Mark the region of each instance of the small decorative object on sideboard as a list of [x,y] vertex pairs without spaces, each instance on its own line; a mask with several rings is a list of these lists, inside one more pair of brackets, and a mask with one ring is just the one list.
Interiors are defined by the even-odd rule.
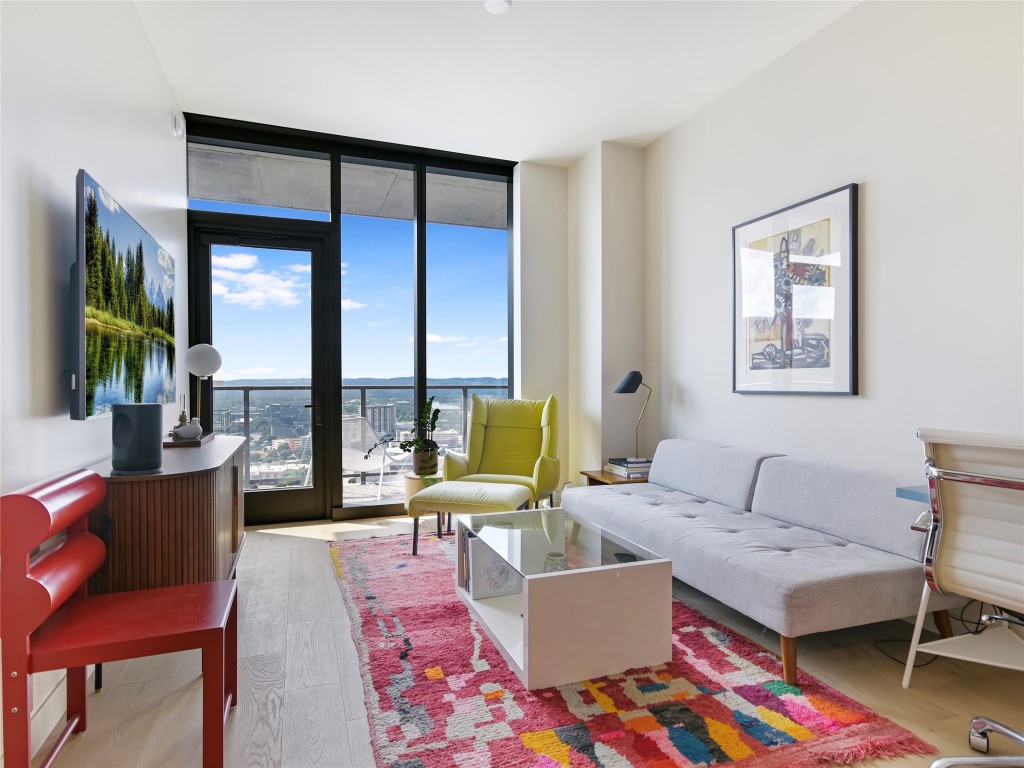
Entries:
[[181,410],[179,414],[177,427],[181,427],[185,425],[189,422],[189,418],[186,406],[186,396],[181,394],[180,398]]
[[430,396],[424,404],[419,415],[415,420],[413,436],[409,439],[401,442],[399,446],[401,450],[413,453],[413,472],[417,475],[432,475],[437,473],[438,467],[438,444],[432,438],[441,411],[433,407],[435,398]]
[[201,403],[203,382],[219,370],[222,362],[220,353],[209,344],[201,343],[189,348],[185,355],[184,361],[187,370],[198,379],[196,389],[196,408],[194,422],[201,423]]
[[174,435],[181,439],[190,440],[198,438],[202,435],[202,427],[199,421],[198,416],[189,422],[174,429],[173,431]]
[[190,421],[185,406],[185,397],[182,395],[182,409],[179,415],[178,424],[169,432],[169,438],[163,442],[163,447],[193,447],[201,445],[213,438],[213,432],[203,435],[202,427],[198,417],[194,418]]

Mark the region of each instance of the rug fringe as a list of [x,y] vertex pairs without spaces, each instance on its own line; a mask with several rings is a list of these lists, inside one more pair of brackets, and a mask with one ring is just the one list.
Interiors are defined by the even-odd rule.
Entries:
[[938,749],[934,746],[909,733],[896,737],[868,739],[855,745],[828,755],[824,755],[825,761],[817,765],[827,766],[831,764],[848,765],[869,759],[884,758],[894,758],[910,755],[933,755],[938,753]]
[[860,736],[853,734],[836,735],[840,745],[828,740],[806,743],[803,750],[795,749],[782,754],[760,755],[735,764],[736,768],[743,766],[762,768],[829,768],[836,765],[852,765],[864,761],[883,758],[890,759],[913,755],[934,755],[938,753],[938,748],[908,732],[888,735]]

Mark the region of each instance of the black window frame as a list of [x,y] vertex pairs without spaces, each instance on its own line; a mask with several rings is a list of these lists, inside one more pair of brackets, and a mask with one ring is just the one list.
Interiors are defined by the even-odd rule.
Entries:
[[[426,200],[427,174],[433,172],[505,182],[508,239],[507,304],[507,372],[508,392],[511,397],[514,378],[514,301],[513,174],[517,161],[488,158],[447,151],[389,143],[185,112],[187,142],[236,147],[289,154],[327,156],[330,162],[330,221],[298,223],[298,219],[280,218],[280,226],[301,231],[328,231],[328,261],[340,276],[341,254],[341,163],[347,158],[363,159],[370,163],[401,164],[415,170],[414,217],[414,264],[416,291],[414,302],[414,402],[421,405],[427,398],[427,273]],[[209,265],[198,264],[190,242],[189,255],[189,346],[212,341],[212,300]],[[188,210],[189,227],[221,219],[221,215]],[[339,352],[337,369],[330,378],[342,384]],[[229,217],[241,214],[223,214]]]

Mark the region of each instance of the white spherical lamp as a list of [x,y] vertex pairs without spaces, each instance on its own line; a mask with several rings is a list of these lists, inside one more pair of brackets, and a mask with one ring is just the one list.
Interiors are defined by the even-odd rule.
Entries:
[[196,411],[196,420],[201,419],[201,382],[214,374],[220,369],[222,361],[220,353],[212,346],[208,344],[202,343],[190,347],[186,352],[184,360],[186,369],[200,380],[197,384]]

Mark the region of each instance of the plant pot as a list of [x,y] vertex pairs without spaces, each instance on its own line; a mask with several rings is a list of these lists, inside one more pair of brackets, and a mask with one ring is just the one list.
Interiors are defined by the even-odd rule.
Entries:
[[412,457],[412,470],[414,474],[421,475],[431,475],[436,474],[438,467],[438,454],[437,450],[423,452],[413,452]]

